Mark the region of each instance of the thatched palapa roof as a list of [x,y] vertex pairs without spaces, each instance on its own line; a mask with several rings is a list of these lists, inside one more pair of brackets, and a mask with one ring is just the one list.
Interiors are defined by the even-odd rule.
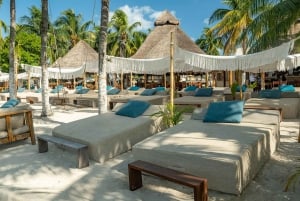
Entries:
[[85,41],[81,40],[63,57],[57,59],[53,64],[52,67],[59,67],[63,68],[78,67],[88,62],[97,62],[98,60],[98,53],[88,44]]
[[130,58],[139,59],[150,59],[166,57],[170,55],[170,32],[174,32],[173,38],[175,46],[177,46],[185,50],[196,53],[205,54],[205,52],[200,49],[179,27],[179,22],[169,11],[164,11],[161,16],[158,17],[154,24],[155,26],[144,42],[135,54]]

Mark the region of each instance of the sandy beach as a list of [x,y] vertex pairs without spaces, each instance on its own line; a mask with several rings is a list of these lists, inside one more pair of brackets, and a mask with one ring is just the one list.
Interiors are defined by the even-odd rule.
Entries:
[[[48,153],[38,153],[38,149],[37,145],[31,145],[30,140],[26,140],[7,145],[0,145],[0,200],[22,201],[26,200],[49,201],[77,200],[84,201],[92,200],[99,201],[119,200],[133,201],[146,200],[150,201],[169,200],[193,200],[193,189],[173,183],[148,175],[143,177],[144,187],[135,191],[130,191],[128,185],[128,172],[127,165],[134,160],[130,151],[106,162],[102,164],[91,161],[89,167],[81,169],[76,169],[75,154],[71,152],[63,150],[50,143]],[[209,190],[209,201],[298,201],[300,198],[300,184],[298,183],[295,188],[291,188],[287,193],[283,191],[288,177],[295,169],[295,167],[300,166],[300,145],[297,141],[299,129],[299,119],[288,119],[290,120],[281,122],[281,140],[279,148],[277,151],[261,170],[240,196],[231,195]],[[55,115],[42,119],[40,118],[41,108],[41,104],[33,104],[34,114],[34,126],[36,135],[45,134],[51,135],[52,129],[57,126],[71,121],[96,115],[98,115],[96,108],[78,108],[67,106],[51,106]]]

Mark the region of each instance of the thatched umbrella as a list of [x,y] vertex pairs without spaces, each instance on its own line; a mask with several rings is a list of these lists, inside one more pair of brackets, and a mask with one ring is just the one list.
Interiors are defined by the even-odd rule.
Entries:
[[[171,33],[173,33],[172,42],[174,47],[178,47],[185,50],[192,52],[202,54],[206,53],[200,49],[180,28],[179,25],[179,21],[168,11],[164,11],[157,19],[154,24],[154,28],[148,36],[144,42],[138,50],[131,58],[138,59],[150,59],[161,58],[170,56],[170,39]],[[170,86],[172,91],[173,86]],[[146,84],[146,79],[145,82]]]
[[[52,65],[52,67],[67,68],[72,68],[80,66],[87,63],[97,63],[98,59],[98,54],[89,44],[82,40],[80,40],[66,55],[62,57],[57,59]],[[88,66],[85,70],[85,72],[96,73],[97,71],[97,66]]]
[[205,52],[200,49],[191,38],[182,31],[179,26],[179,22],[169,11],[164,11],[157,19],[154,24],[154,28],[151,32],[138,50],[131,58],[138,59],[152,59],[166,57],[170,56],[170,33],[174,31],[174,45],[188,51],[196,53],[205,54]]

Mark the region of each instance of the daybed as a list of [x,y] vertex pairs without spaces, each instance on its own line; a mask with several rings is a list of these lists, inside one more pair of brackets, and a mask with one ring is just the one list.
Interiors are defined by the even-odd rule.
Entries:
[[[134,144],[156,133],[161,130],[160,123],[160,118],[152,117],[152,114],[158,111],[160,107],[151,105],[141,116],[134,118],[118,115],[114,112],[111,112],[99,115],[76,121],[61,125],[53,129],[52,135],[58,137],[88,145],[89,153],[90,158],[101,163],[131,149]],[[118,112],[116,108],[114,111]]]
[[[246,101],[245,105],[248,106],[262,106],[281,107],[282,111],[283,119],[294,119],[299,118],[300,114],[300,99],[299,92],[282,92],[277,96],[279,97],[272,96],[274,97],[271,96],[264,98],[258,95],[251,98]],[[268,92],[276,93],[276,90],[265,90]]]
[[204,108],[208,106],[211,102],[224,101],[225,99],[222,92],[221,94],[220,91],[215,90],[212,88],[195,88],[195,90],[191,91],[183,91],[183,93],[181,93],[181,97],[175,98],[174,101],[174,105],[182,105],[189,106],[202,107]]
[[109,101],[109,106],[111,110],[113,108],[115,104],[120,103],[125,103],[129,101],[130,100],[135,100],[144,101],[148,102],[153,105],[163,105],[168,102],[169,98],[168,91],[163,87],[156,87],[158,88],[146,89],[138,95],[127,95],[116,97],[111,97]]
[[201,107],[205,108],[206,107],[212,102],[223,101],[225,100],[224,96],[220,95],[215,95],[213,96],[205,97],[189,96],[185,96],[179,97],[174,99],[174,105],[185,105],[192,106]]
[[[207,178],[208,182],[208,188],[227,193],[239,195],[246,186],[255,176],[271,155],[277,148],[279,141],[279,112],[276,110],[252,110],[243,111],[243,120],[239,123],[204,123],[201,116],[193,115],[194,119],[186,120],[182,123],[159,133],[133,146],[132,152],[134,159],[147,161],[167,167],[182,171],[202,177]],[[195,110],[202,110],[200,108]]]
[[5,107],[8,103],[12,101],[17,101],[15,100],[9,100],[1,106],[0,111],[0,144],[11,143],[16,141],[26,139],[30,137],[32,145],[36,143],[33,125],[32,116],[32,111],[29,105],[22,103],[18,103],[15,105],[11,107]]

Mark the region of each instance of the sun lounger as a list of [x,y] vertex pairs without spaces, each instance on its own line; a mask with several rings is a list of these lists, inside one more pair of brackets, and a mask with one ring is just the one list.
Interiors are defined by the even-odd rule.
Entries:
[[129,101],[130,100],[136,100],[145,101],[150,103],[154,105],[162,105],[168,102],[169,98],[169,96],[153,95],[149,96],[133,95],[123,95],[125,96],[113,97],[115,98],[110,98],[109,102],[109,106],[111,110],[117,103],[125,103]]
[[189,96],[184,96],[177,98],[174,99],[174,105],[182,105],[191,106],[204,107],[204,108],[208,106],[211,102],[223,101],[225,100],[224,96],[220,95],[216,95],[214,96],[205,97]]
[[130,117],[117,115],[113,112],[111,112],[99,115],[76,121],[61,125],[53,129],[52,134],[57,137],[63,138],[72,141],[87,145],[89,150],[89,157],[94,160],[99,162],[103,162],[131,149],[134,144],[160,131],[160,119],[150,116],[159,110],[159,106],[150,106],[142,115],[136,118],[132,118]]
[[201,120],[201,116],[197,119],[189,119],[180,124],[159,133],[133,146],[132,152],[134,159],[148,161],[162,166],[180,170],[188,173],[202,177],[207,178],[208,182],[208,188],[227,193],[240,195],[247,185],[255,176],[271,155],[278,148],[279,138],[279,124],[280,118],[279,111],[275,110],[260,110],[252,109],[250,110],[245,110],[243,114],[243,118],[241,123],[205,123]]

